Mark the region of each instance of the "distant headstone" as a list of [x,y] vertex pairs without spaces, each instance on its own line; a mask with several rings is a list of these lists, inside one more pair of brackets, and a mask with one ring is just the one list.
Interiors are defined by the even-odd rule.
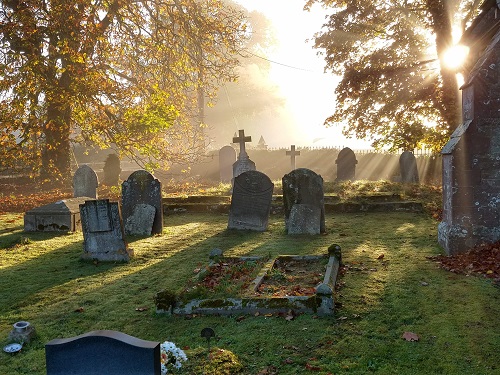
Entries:
[[161,375],[160,343],[156,342],[143,340],[120,332],[107,330],[100,330],[86,333],[79,336],[63,339],[55,339],[50,341],[45,345],[46,367],[47,375]]
[[92,168],[87,165],[81,165],[76,171],[73,178],[74,197],[88,197],[96,199],[97,195],[98,180],[96,172]]
[[358,162],[354,153],[350,148],[346,147],[339,152],[336,162],[337,166],[337,176],[336,181],[355,180],[355,175],[356,165]]
[[[151,229],[151,234],[161,234],[163,230],[163,209],[161,187],[161,182],[150,173],[144,170],[139,170],[132,173],[127,180],[122,183],[122,211],[123,219],[126,223],[136,210],[136,205],[144,204],[152,206],[155,208],[155,215],[152,228]],[[133,233],[125,232],[128,234],[135,234]]]
[[219,151],[219,162],[220,178],[221,182],[226,183],[230,183],[233,178],[233,165],[236,160],[236,150],[231,146],[223,146]]
[[271,181],[265,174],[257,171],[245,171],[234,179],[233,189],[230,210],[229,214],[228,229],[244,229],[258,231],[265,231],[267,228],[271,205],[274,184]]
[[442,173],[443,207],[443,218],[438,227],[438,241],[448,255],[452,255],[465,252],[480,244],[492,244],[500,240],[500,92],[499,77],[500,55],[500,35],[498,31],[498,17],[500,6],[498,1],[483,1],[481,12],[465,31],[461,40],[470,49],[464,71],[465,82],[462,88],[462,124],[458,126],[441,152],[443,169]]
[[109,186],[118,186],[121,171],[120,158],[115,154],[109,154],[106,159],[104,165],[103,170],[104,176],[103,180],[103,184]]
[[129,261],[133,253],[127,246],[124,239],[124,232],[118,204],[117,202],[111,202],[107,199],[101,200],[86,201],[85,204],[80,205],[80,212],[84,241],[84,249],[81,258],[86,260],[111,261]]
[[296,156],[298,156],[300,155],[300,151],[296,151],[295,149],[295,145],[291,145],[291,149],[290,151],[286,151],[286,155],[291,157],[291,170],[295,170],[296,168]]
[[251,137],[244,134],[244,130],[239,130],[239,136],[233,138],[233,143],[239,143],[240,148],[240,152],[239,152],[237,161],[233,165],[233,178],[235,178],[242,173],[248,171],[252,170],[256,170],[255,164],[249,157],[246,151],[245,146],[246,142],[251,142]]
[[295,234],[309,234],[313,235],[320,234],[321,230],[320,226],[321,218],[321,211],[319,207],[308,204],[294,204],[291,209],[290,216],[288,222],[288,234],[292,235]]
[[156,208],[148,204],[136,204],[134,208],[133,214],[126,219],[125,224],[125,233],[135,235],[151,235],[151,233],[156,213]]
[[323,178],[311,170],[304,168],[299,168],[287,174],[282,178],[283,194],[283,203],[285,214],[285,222],[287,233],[289,233],[289,223],[292,207],[297,204],[301,204],[310,205],[319,209],[320,213],[318,220],[319,222],[320,233],[326,233],[325,222],[324,193],[323,186]]
[[73,198],[61,200],[53,203],[38,207],[28,211],[24,215],[24,230],[28,232],[34,232],[38,231],[43,232],[73,232],[81,229],[80,210],[80,205],[91,199],[90,197],[80,197],[76,198]]
[[400,172],[401,178],[401,183],[419,183],[419,178],[417,166],[416,159],[413,153],[409,151],[404,151],[401,155],[399,159]]

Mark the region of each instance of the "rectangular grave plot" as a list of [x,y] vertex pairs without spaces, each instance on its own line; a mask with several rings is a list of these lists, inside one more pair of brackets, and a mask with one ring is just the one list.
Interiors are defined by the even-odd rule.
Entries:
[[[334,315],[334,304],[333,293],[340,265],[339,257],[332,255],[309,255],[305,256],[281,256],[275,259],[260,259],[259,265],[254,268],[258,273],[254,280],[248,284],[248,278],[230,293],[228,289],[220,288],[216,294],[208,290],[203,284],[208,280],[219,280],[224,279],[212,274],[210,278],[205,278],[209,267],[196,270],[198,273],[193,282],[181,292],[174,304],[169,307],[161,301],[156,302],[157,312],[178,315],[200,314],[205,315],[218,315],[225,316],[239,314],[276,314],[289,312],[313,314],[320,316]],[[287,282],[275,282],[279,286],[270,293],[263,293],[258,289],[275,287],[267,280],[280,273],[285,273],[284,277],[296,275]],[[228,262],[221,260],[218,264],[223,267]],[[243,259],[233,258],[236,265]],[[292,285],[289,289],[285,288],[286,284]],[[227,285],[226,281],[219,285]]]
[[267,260],[261,257],[244,257],[240,258],[224,257],[217,261],[213,261],[205,267],[199,266],[194,270],[196,276],[190,280],[180,294],[185,301],[194,298],[212,298],[232,296],[234,297],[238,296],[251,285]]
[[280,297],[303,296],[313,296],[316,292],[316,286],[325,281],[325,274],[328,264],[329,258],[325,256],[282,256],[277,258],[269,269],[254,287],[254,294],[263,297]]

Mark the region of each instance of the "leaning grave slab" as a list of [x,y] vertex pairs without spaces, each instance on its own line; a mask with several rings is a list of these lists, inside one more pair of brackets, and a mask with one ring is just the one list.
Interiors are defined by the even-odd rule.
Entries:
[[72,232],[81,230],[80,205],[94,198],[86,197],[79,197],[75,198],[66,199],[38,207],[28,211],[24,215],[24,231],[29,232]]
[[[214,258],[208,267],[201,268],[191,284],[178,293],[163,291],[155,295],[156,312],[174,315],[186,315],[197,314],[208,315],[263,314],[286,313],[291,311],[295,314],[306,313],[321,316],[334,315],[334,290],[341,260],[341,251],[339,245],[331,245],[327,255],[308,255],[302,256],[282,255],[272,259],[266,259],[262,257],[249,257],[231,258],[222,256]],[[224,296],[218,298],[209,298],[197,297],[190,292],[197,287],[196,282],[204,279],[211,266],[222,267],[226,265],[228,269],[233,263],[238,265],[235,267],[245,268],[250,264],[259,269],[257,276],[247,285],[243,284],[241,290],[232,297]],[[314,288],[297,285],[291,287],[292,293],[276,293],[283,290],[274,274],[286,278],[282,273],[291,262],[303,263],[303,267],[311,270],[317,269],[318,265],[323,265],[322,279],[316,274],[311,273],[305,276],[316,277],[318,282]]]

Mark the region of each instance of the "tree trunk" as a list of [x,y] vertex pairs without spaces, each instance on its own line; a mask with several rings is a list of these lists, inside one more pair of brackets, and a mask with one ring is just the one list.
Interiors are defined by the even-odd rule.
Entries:
[[447,131],[449,136],[461,124],[461,104],[458,84],[455,71],[445,66],[442,62],[442,57],[445,51],[453,45],[452,32],[452,24],[449,11],[446,0],[427,0],[427,6],[433,22],[433,30],[436,35],[436,48],[438,57],[441,61],[440,68],[442,83],[439,105],[438,106],[441,114],[447,125]]
[[47,117],[47,121],[44,127],[45,144],[43,145],[41,173],[40,176],[42,181],[57,185],[62,185],[70,181],[71,174],[70,163],[70,131],[71,109],[69,104],[59,100],[54,100],[48,104]]

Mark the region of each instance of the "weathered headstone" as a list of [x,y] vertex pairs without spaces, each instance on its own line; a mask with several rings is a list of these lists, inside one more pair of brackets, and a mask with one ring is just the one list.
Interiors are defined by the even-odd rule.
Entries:
[[416,159],[413,153],[409,151],[404,151],[401,155],[399,159],[400,172],[401,178],[401,183],[419,183],[419,178],[417,164]]
[[442,151],[443,173],[442,177],[443,195],[443,218],[438,227],[438,241],[449,255],[465,252],[475,246],[484,243],[493,243],[500,240],[500,83],[499,79],[500,53],[500,33],[497,16],[500,10],[498,2],[490,1],[483,4],[482,11],[463,35],[462,42],[471,48],[465,72],[466,82],[462,87],[462,114],[463,122],[454,132]]
[[[155,216],[151,230],[151,234],[161,234],[163,230],[163,209],[161,187],[161,182],[150,173],[144,170],[139,170],[132,173],[127,180],[122,183],[122,211],[123,219],[126,223],[136,210],[136,205],[146,204],[155,207]],[[149,228],[145,228],[137,233],[126,231],[126,234],[139,234],[149,230]]]
[[321,230],[320,226],[321,218],[321,210],[319,207],[308,204],[294,204],[291,210],[288,222],[288,234],[292,235],[295,234],[309,234],[313,235],[320,234]]
[[156,213],[155,207],[148,204],[136,204],[134,208],[133,214],[127,218],[124,225],[125,233],[129,234],[140,235],[151,235],[151,233]]
[[156,342],[143,340],[117,331],[100,330],[86,333],[79,336],[63,339],[55,339],[50,341],[45,345],[46,367],[47,375],[161,375],[160,343]]
[[73,178],[74,197],[88,197],[96,199],[97,195],[98,180],[97,175],[93,169],[87,165],[81,165],[76,171]]
[[87,260],[110,261],[129,261],[133,253],[127,246],[124,237],[124,232],[119,207],[117,202],[111,202],[107,199],[101,200],[86,201],[85,204],[80,205],[80,212],[84,241],[84,248],[81,258]]
[[296,151],[295,149],[295,145],[291,145],[291,149],[290,151],[286,151],[286,155],[291,157],[291,170],[295,170],[296,168],[296,156],[298,156],[300,155],[300,151]]
[[251,137],[244,134],[244,130],[239,130],[239,136],[233,138],[233,143],[239,143],[240,148],[240,152],[239,152],[237,161],[233,165],[233,178],[235,178],[242,173],[248,171],[252,170],[256,170],[255,164],[249,157],[246,151],[245,146],[246,142],[251,142]]
[[221,182],[228,183],[232,182],[233,176],[233,165],[236,160],[236,150],[231,146],[223,146],[219,151],[219,162],[220,178]]
[[283,203],[285,214],[285,222],[287,233],[289,233],[289,223],[292,207],[297,204],[301,204],[310,205],[319,209],[320,213],[318,220],[319,222],[320,233],[326,233],[325,222],[324,193],[323,186],[323,178],[311,170],[304,168],[299,168],[287,174],[282,178],[283,194]]
[[120,161],[119,157],[115,154],[109,154],[106,159],[104,164],[103,171],[104,175],[103,180],[103,184],[109,186],[117,186],[119,182],[119,179],[121,171]]
[[337,176],[336,181],[355,180],[355,173],[357,161],[354,152],[350,148],[346,147],[339,152],[336,162],[337,166]]
[[81,229],[80,210],[80,204],[82,204],[86,201],[92,199],[89,197],[80,197],[61,200],[53,203],[38,207],[28,211],[24,215],[24,230],[28,232],[33,232],[38,231],[45,232],[73,232]]
[[267,228],[271,205],[274,184],[271,181],[265,174],[257,171],[245,171],[234,179],[233,189],[229,216],[228,225],[228,229],[245,229],[259,231],[265,231]]

